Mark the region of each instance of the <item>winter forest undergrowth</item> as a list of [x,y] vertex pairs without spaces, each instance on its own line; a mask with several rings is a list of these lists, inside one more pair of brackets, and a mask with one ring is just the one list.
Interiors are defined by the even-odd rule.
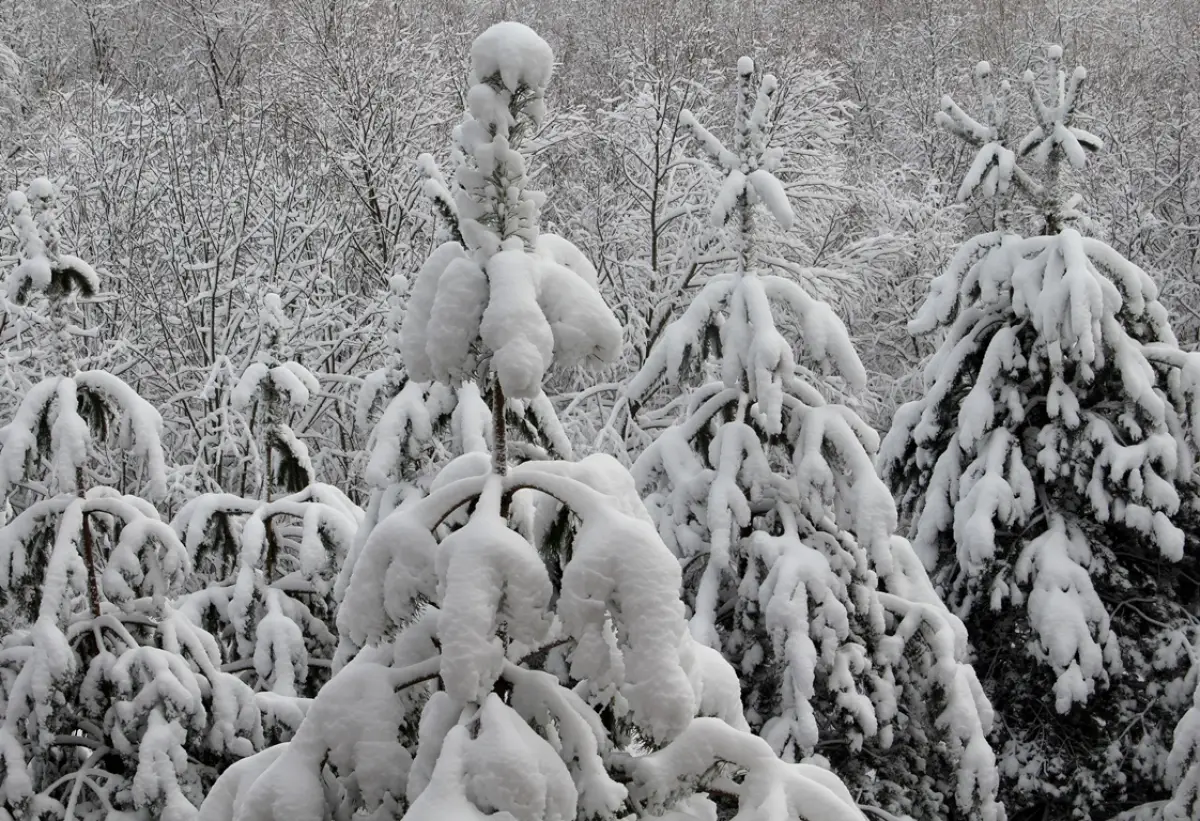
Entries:
[[913,2],[382,0],[0,0],[0,181],[5,191],[0,274],[0,821],[718,821],[1196,821],[1200,802],[1200,8],[1187,0],[917,0]]

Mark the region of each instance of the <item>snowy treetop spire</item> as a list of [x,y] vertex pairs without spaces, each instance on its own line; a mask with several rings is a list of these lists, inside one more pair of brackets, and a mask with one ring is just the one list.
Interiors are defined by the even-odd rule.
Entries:
[[626,397],[635,410],[662,384],[678,384],[685,370],[693,367],[709,335],[719,336],[722,382],[732,392],[747,387],[747,410],[771,436],[784,430],[786,394],[824,405],[797,365],[791,342],[779,332],[774,319],[775,304],[787,308],[799,325],[807,354],[824,368],[832,364],[855,390],[865,384],[865,373],[844,325],[827,303],[813,298],[796,280],[765,270],[778,264],[767,258],[759,259],[756,249],[760,232],[753,219],[757,203],[764,203],[785,232],[792,226],[794,214],[787,193],[775,173],[784,157],[780,149],[766,147],[771,128],[772,100],[779,86],[774,76],[766,73],[756,85],[754,62],[745,56],[736,64],[739,78],[732,151],[685,110],[680,123],[726,177],[710,211],[714,227],[723,227],[735,213],[738,217],[727,230],[729,244],[736,255],[736,270],[711,278],[688,309],[668,327],[628,387]]
[[518,23],[505,22],[494,25],[477,38],[472,48],[471,86],[466,95],[468,114],[454,134],[460,160],[454,174],[458,189],[454,198],[461,235],[480,264],[501,250],[531,249],[536,246],[538,215],[545,196],[529,187],[524,159],[518,149],[523,140],[539,127],[545,115],[543,93],[552,73],[553,55],[548,45],[533,31]]
[[518,400],[539,397],[543,378],[549,366],[611,361],[620,350],[621,328],[599,295],[594,268],[572,244],[558,237],[540,235],[538,222],[544,195],[532,189],[519,145],[542,121],[545,111],[542,93],[552,74],[553,54],[547,44],[526,26],[506,21],[487,29],[472,45],[472,85],[467,94],[467,115],[454,132],[457,166],[448,188],[428,158],[421,158],[440,211],[455,223],[452,240],[436,248],[423,266],[414,285],[401,330],[401,348],[409,374],[419,381],[457,382],[474,377],[477,365],[490,364],[505,395]]
[[780,165],[781,151],[767,148],[773,99],[779,84],[773,74],[764,74],[756,89],[754,64],[750,57],[741,57],[737,66],[739,82],[732,150],[699,123],[689,110],[681,113],[681,123],[725,176],[725,181],[712,207],[711,220],[715,227],[724,226],[735,212],[741,215],[737,236],[737,248],[744,272],[752,272],[755,262],[753,250],[753,205],[763,202],[785,232],[793,226],[794,215],[783,186],[774,174]]
[[[1087,151],[1098,151],[1103,142],[1095,135],[1073,124],[1087,75],[1084,67],[1077,67],[1069,76],[1061,65],[1062,47],[1055,45],[1048,50],[1047,63],[1052,86],[1048,102],[1031,69],[1022,75],[1036,123],[1015,148],[1010,144],[1009,123],[1009,82],[1001,81],[994,92],[990,87],[991,67],[986,61],[977,64],[973,74],[983,106],[983,119],[978,120],[969,115],[947,94],[936,120],[942,127],[978,149],[975,159],[959,187],[958,199],[963,202],[981,188],[986,198],[1006,195],[1012,182],[1046,215],[1053,234],[1072,215],[1069,203],[1064,207],[1058,191],[1059,162],[1064,155],[1076,170],[1084,167]],[[1018,157],[1030,156],[1045,169],[1041,182],[1019,165]]]
[[287,318],[280,297],[277,293],[266,293],[263,297],[259,315],[260,332],[264,349],[260,354],[267,355],[280,347],[284,341],[284,333],[291,329],[291,324]]

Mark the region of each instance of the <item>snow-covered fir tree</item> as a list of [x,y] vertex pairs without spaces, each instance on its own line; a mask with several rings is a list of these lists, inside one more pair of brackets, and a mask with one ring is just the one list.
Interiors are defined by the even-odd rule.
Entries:
[[[831,380],[860,389],[866,376],[843,325],[826,303],[813,298],[771,255],[760,253],[760,221],[773,219],[780,231],[793,227],[793,210],[775,171],[782,157],[768,146],[776,81],[770,74],[758,77],[750,58],[741,58],[733,140],[726,145],[687,114],[685,120],[696,142],[724,174],[724,184],[711,210],[711,230],[723,239],[733,261],[723,273],[714,273],[681,318],[668,327],[627,390],[635,423],[651,427],[668,414],[676,418],[637,459],[633,471],[662,537],[681,562],[692,635],[721,654],[739,671],[747,719],[778,754],[791,761],[822,753],[864,803],[926,819],[966,811],[986,820],[1004,817],[996,795],[998,775],[985,735],[991,729],[991,709],[965,659],[966,637],[962,624],[943,608],[911,546],[895,534],[896,507],[871,462],[878,437],[850,408],[826,400]],[[637,413],[663,387],[683,392],[660,411]],[[794,346],[780,328],[797,328],[801,344]]]
[[548,45],[524,25],[502,22],[485,31],[472,45],[469,112],[457,134],[463,149],[460,243],[434,251],[443,261],[422,271],[434,310],[408,316],[425,325],[404,340],[405,366],[457,384],[486,373],[494,391],[490,452],[465,452],[439,472],[426,495],[409,495],[368,537],[350,578],[340,617],[361,649],[318,694],[294,739],[229,768],[201,809],[200,821],[318,821],[325,818],[483,819],[500,817],[536,821],[594,818],[715,819],[710,790],[734,796],[738,819],[836,821],[863,818],[839,779],[817,766],[784,763],[744,726],[735,673],[716,653],[690,640],[678,594],[681,570],[651,524],[629,474],[610,456],[508,463],[504,397],[535,398],[548,369],[585,358],[607,359],[618,353],[619,329],[591,281],[559,261],[569,248],[547,256],[538,242],[540,195],[529,187],[519,141],[538,121],[554,58]]
[[100,819],[150,817],[183,821],[190,818],[219,770],[263,743],[259,717],[250,689],[224,671],[214,639],[172,606],[173,596],[183,589],[191,564],[183,545],[148,500],[105,485],[112,461],[99,458],[109,449],[137,464],[135,490],[152,500],[166,492],[161,416],[127,384],[109,372],[77,368],[74,338],[85,334],[76,297],[96,294],[100,279],[92,267],[62,250],[56,223],[54,186],[42,177],[7,199],[20,243],[19,261],[5,282],[5,310],[35,332],[47,375],[27,392],[10,423],[0,430],[0,493],[13,514],[0,529],[0,607],[6,627],[0,642],[0,819]]
[[[985,116],[975,119],[946,97],[938,122],[978,150],[959,192],[963,200],[978,192],[1000,201],[998,229],[968,239],[933,284],[911,332],[940,335],[941,346],[925,367],[925,396],[900,408],[881,449],[879,464],[910,521],[913,543],[949,606],[968,626],[977,667],[998,714],[998,740],[1008,805],[1020,817],[1107,818],[1127,809],[1135,817],[1197,817],[1197,550],[1183,533],[1196,522],[1197,362],[1179,350],[1153,279],[1109,246],[1081,233],[1077,197],[1066,196],[1066,166],[1079,170],[1101,141],[1075,124],[1086,72],[1061,68],[1062,49],[1054,46],[1047,57],[1048,82],[1039,83],[1030,71],[1023,78],[1035,121],[1023,140],[1012,142],[1008,83],[992,89],[988,64],[976,67]],[[1029,213],[1037,219],[1029,236],[1020,231]]]

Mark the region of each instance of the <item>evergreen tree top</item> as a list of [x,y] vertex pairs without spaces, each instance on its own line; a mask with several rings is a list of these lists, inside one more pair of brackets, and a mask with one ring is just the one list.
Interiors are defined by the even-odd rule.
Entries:
[[[992,88],[992,68],[983,60],[975,66],[974,78],[982,104],[982,116],[979,120],[971,116],[947,94],[936,117],[938,125],[978,149],[975,158],[960,185],[957,198],[964,202],[980,190],[986,199],[1008,196],[1013,185],[1047,218],[1047,233],[1056,233],[1062,225],[1077,216],[1072,210],[1073,202],[1063,202],[1059,190],[1059,165],[1064,156],[1075,169],[1084,169],[1087,153],[1100,150],[1103,144],[1099,137],[1074,124],[1088,72],[1081,65],[1068,74],[1062,64],[1062,47],[1055,45],[1048,50],[1046,66],[1048,93],[1041,88],[1033,71],[1028,69],[1022,76],[1035,124],[1015,146],[1010,142],[1011,85],[1005,80]],[[1023,158],[1032,159],[1042,170],[1032,173],[1020,163]]]
[[552,73],[553,55],[548,45],[529,29],[516,23],[501,23],[483,33],[472,48],[472,69],[466,116],[454,132],[456,168],[449,186],[426,157],[421,162],[427,176],[426,190],[453,225],[451,240],[437,247],[424,264],[414,284],[400,332],[403,357],[411,378],[455,383],[475,377],[477,366],[487,364],[507,397],[532,400],[540,396],[544,377],[551,366],[611,361],[619,353],[621,328],[600,296],[593,267],[576,247],[561,238],[539,234],[539,214],[545,196],[532,188],[519,144],[544,118],[543,90]]

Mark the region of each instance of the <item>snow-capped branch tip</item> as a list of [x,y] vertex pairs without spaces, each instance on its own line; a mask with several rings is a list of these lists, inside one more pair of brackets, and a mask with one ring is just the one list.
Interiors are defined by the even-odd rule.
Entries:
[[512,93],[524,88],[539,92],[544,90],[552,77],[554,57],[551,47],[534,31],[521,23],[505,21],[493,25],[476,38],[471,49],[471,84],[480,83],[498,75],[504,87]]
[[263,326],[275,330],[286,330],[289,326],[279,295],[272,292],[264,295],[262,309],[260,313],[260,318]]
[[1099,137],[1073,125],[1088,72],[1082,66],[1076,67],[1068,78],[1061,68],[1062,48],[1056,45],[1049,48],[1048,58],[1050,102],[1045,99],[1032,70],[1027,70],[1023,76],[1029,101],[1038,124],[1020,142],[1016,152],[1022,156],[1031,155],[1040,163],[1045,164],[1060,150],[1073,167],[1081,169],[1085,166],[1086,153],[1100,150],[1104,145]]

